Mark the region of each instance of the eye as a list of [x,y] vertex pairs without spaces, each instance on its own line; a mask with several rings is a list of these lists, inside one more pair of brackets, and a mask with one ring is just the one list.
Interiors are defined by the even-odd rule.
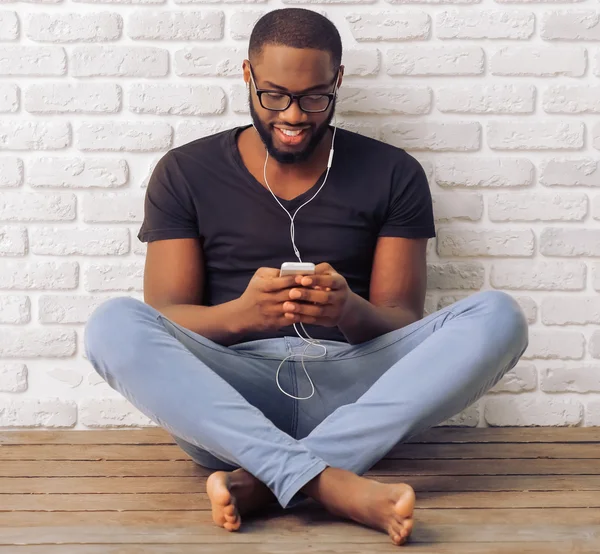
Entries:
[[280,100],[286,97],[284,94],[281,94],[273,92],[269,92],[265,94],[271,99],[274,100]]

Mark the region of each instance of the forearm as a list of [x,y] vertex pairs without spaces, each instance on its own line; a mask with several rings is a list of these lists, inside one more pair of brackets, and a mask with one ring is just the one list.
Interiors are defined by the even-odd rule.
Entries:
[[399,329],[418,320],[420,316],[408,309],[400,307],[384,307],[376,306],[354,293],[351,293],[345,313],[338,327],[350,344],[357,344],[362,343],[394,330]]
[[172,321],[204,337],[224,346],[228,346],[239,342],[245,333],[240,317],[237,299],[229,302],[213,306],[205,306],[186,304],[164,306],[156,309]]

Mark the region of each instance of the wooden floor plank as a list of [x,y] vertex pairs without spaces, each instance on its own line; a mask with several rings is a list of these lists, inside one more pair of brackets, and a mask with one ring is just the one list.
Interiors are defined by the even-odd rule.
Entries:
[[[593,459],[600,460],[600,445],[589,443],[579,445],[550,443],[545,444],[509,443],[503,444],[405,444],[397,446],[385,457],[399,460],[436,459],[535,459],[539,458],[556,459]],[[79,445],[0,445],[0,460],[65,460],[162,461],[191,460],[189,456],[177,444],[171,445],[87,445],[84,449]]]
[[[243,533],[229,533],[211,523],[209,512],[198,511],[168,512],[9,512],[2,514],[2,526],[0,530],[0,544],[53,544],[62,542],[68,536],[68,542],[88,544],[138,543],[159,544],[195,543],[200,544],[220,542],[224,544],[263,543],[266,536],[276,543],[315,544],[347,542],[354,543],[386,543],[388,539],[383,533],[355,524],[339,520],[321,511],[298,510],[293,513],[275,513],[266,517],[245,519]],[[502,542],[576,541],[584,539],[591,544],[600,544],[600,510],[560,509],[499,510],[415,509],[415,526],[411,539],[411,543]]]
[[[581,459],[570,459],[548,460],[544,459],[482,460],[396,460],[384,459],[376,464],[366,475],[396,475],[403,478],[415,475],[598,475],[599,465],[597,460]],[[207,476],[212,472],[190,461],[42,461],[5,461],[0,464],[0,477],[85,477],[114,476],[125,477],[144,476],[148,477],[163,476]]]
[[[435,427],[408,439],[403,443],[453,443],[457,444],[472,443],[570,443],[593,442],[600,443],[600,427],[498,427],[478,428],[450,427]],[[155,426],[144,428],[71,430],[3,430],[0,434],[0,444],[157,444],[173,444],[174,440],[168,432],[161,428]]]
[[[81,493],[85,494],[102,493],[120,494],[125,493],[197,493],[206,492],[206,477],[154,477],[150,480],[143,477],[2,477],[0,481],[0,503],[2,494],[40,494]],[[600,476],[586,475],[560,476],[551,475],[545,476],[532,475],[528,476],[517,475],[508,477],[504,476],[425,476],[413,475],[406,479],[398,475],[393,476],[369,476],[373,479],[385,483],[407,482],[418,492],[487,491],[600,491]]]
[[[551,542],[537,542],[481,543],[475,544],[469,543],[433,544],[412,542],[406,545],[410,552],[417,552],[421,554],[590,554],[598,554],[597,546],[586,544],[582,541],[566,541],[561,543]],[[0,546],[0,554],[199,554],[198,544],[159,545],[139,544],[117,545],[90,545],[63,544],[55,545]],[[336,544],[334,551],[331,544],[311,544],[310,552],[316,554],[367,554],[376,552],[386,554],[399,553],[398,547],[383,542],[356,544],[343,542]],[[282,554],[281,543],[267,542],[260,544],[244,543],[233,546],[228,544],[213,544],[203,543],[201,554]],[[285,545],[285,554],[307,554],[307,544],[289,544]]]
[[[89,511],[144,511],[148,510],[179,511],[187,511],[210,510],[210,503],[206,493],[177,493],[99,494],[1,494],[0,499],[0,513],[14,511],[68,511],[72,512]],[[600,495],[595,491],[570,491],[516,492],[422,492],[417,494],[417,502],[421,509],[440,509],[509,508],[518,509],[541,508],[600,508]]]

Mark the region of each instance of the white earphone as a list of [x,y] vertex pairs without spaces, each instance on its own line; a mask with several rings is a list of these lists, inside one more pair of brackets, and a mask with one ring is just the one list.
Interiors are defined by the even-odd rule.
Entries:
[[[279,382],[279,374],[282,366],[288,359],[296,357],[298,354],[291,354],[282,360],[277,370],[276,377],[276,383],[280,391],[289,397],[298,400],[305,400],[311,398],[315,392],[315,387],[308,373],[304,363],[304,357],[316,359],[326,356],[327,352],[327,348],[311,337],[304,327],[303,323],[299,323],[309,340],[302,336],[294,323],[293,325],[297,334],[307,345],[301,355],[301,361],[303,369],[310,383],[312,390],[310,395],[305,397],[296,397],[283,390]],[[337,129],[337,115],[334,111],[334,127],[326,174],[322,184],[316,192],[311,198],[295,210],[293,217],[289,212],[281,203],[271,189],[267,180],[266,171],[269,154],[267,149],[263,172],[264,180],[267,187],[278,204],[287,214],[290,219],[290,235],[294,252],[299,262],[303,262],[295,242],[295,233],[294,220],[300,209],[312,201],[318,194],[324,186],[327,180],[333,159],[335,137]],[[323,349],[323,354],[316,356],[307,355],[306,352],[310,346],[317,346]],[[335,98],[337,98],[337,78],[334,90]],[[256,127],[253,122],[253,126],[257,132]],[[246,86],[249,88],[249,81]]]

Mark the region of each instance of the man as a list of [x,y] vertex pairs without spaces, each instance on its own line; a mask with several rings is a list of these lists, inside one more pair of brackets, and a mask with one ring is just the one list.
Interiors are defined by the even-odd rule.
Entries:
[[[144,221],[138,237],[148,243],[143,302],[130,298],[110,299],[96,310],[86,325],[85,353],[101,376],[150,418],[171,433],[178,444],[200,465],[217,470],[206,482],[215,522],[230,531],[239,529],[242,515],[275,500],[286,508],[310,496],[333,513],[387,532],[396,545],[405,543],[412,530],[415,493],[408,484],[383,484],[360,477],[397,443],[442,422],[472,404],[514,366],[527,346],[527,324],[517,302],[497,290],[478,293],[423,319],[427,239],[435,236],[430,192],[422,168],[406,151],[337,128],[331,168],[327,168],[334,135],[331,123],[343,75],[341,39],[334,25],[317,13],[299,8],[271,11],[255,24],[243,68],[253,125],[228,130],[173,149],[160,160],[148,185]],[[317,263],[315,275],[279,277],[280,263],[301,258]],[[295,332],[299,324],[328,351],[324,357],[300,358],[307,343]],[[310,377],[315,392],[306,397]],[[278,371],[291,353],[297,356]]]

